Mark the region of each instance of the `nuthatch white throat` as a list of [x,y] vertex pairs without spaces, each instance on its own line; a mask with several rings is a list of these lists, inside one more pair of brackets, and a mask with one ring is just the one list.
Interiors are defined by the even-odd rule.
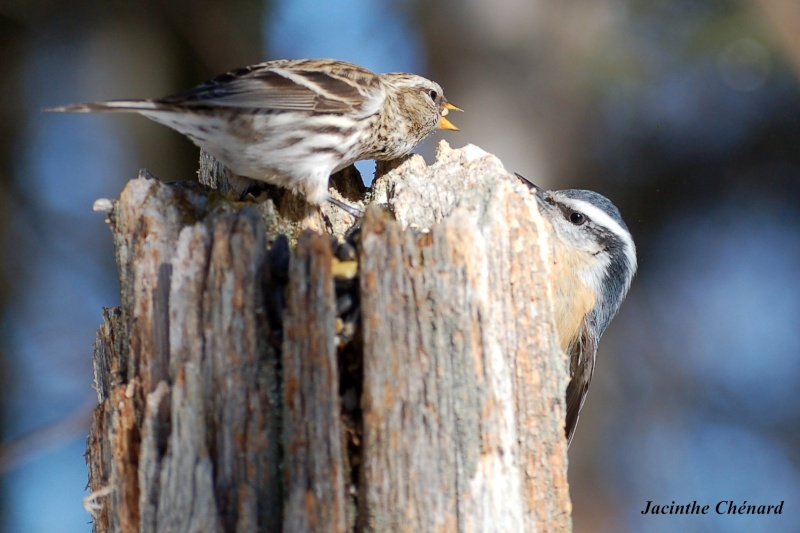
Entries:
[[566,438],[570,444],[593,376],[599,340],[619,308],[627,293],[637,267],[636,250],[632,237],[617,208],[605,197],[595,192],[575,189],[552,191],[545,191],[517,174],[528,185],[534,188],[540,211],[551,227],[554,315],[557,332],[561,348],[568,355],[570,367],[570,380],[566,393],[567,412],[566,421]]

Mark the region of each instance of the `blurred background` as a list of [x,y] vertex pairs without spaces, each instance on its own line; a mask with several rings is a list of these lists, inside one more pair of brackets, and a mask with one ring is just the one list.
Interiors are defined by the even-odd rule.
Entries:
[[[431,163],[435,142],[444,137],[456,148],[472,142],[546,188],[590,188],[610,197],[620,209],[639,247],[640,269],[627,300],[602,341],[593,385],[569,455],[575,532],[706,531],[797,531],[800,521],[800,183],[800,4],[795,0],[440,0],[365,0],[178,1],[1,0],[0,5],[0,439],[0,532],[90,532],[90,516],[82,508],[87,476],[83,455],[93,397],[90,355],[101,307],[119,304],[110,232],[91,208],[95,198],[115,198],[141,166],[167,181],[193,178],[198,150],[176,133],[138,116],[42,114],[42,107],[90,100],[161,96],[185,89],[232,68],[275,58],[336,57],[379,71],[414,71],[441,82],[448,98],[466,111],[453,118],[462,132],[433,135],[420,150]],[[657,504],[714,504],[721,500],[767,504],[785,503],[782,516],[641,516],[648,499]]]

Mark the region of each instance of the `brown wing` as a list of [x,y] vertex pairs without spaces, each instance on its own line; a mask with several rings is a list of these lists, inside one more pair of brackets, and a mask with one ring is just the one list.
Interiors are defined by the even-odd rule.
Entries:
[[155,100],[156,104],[171,106],[192,107],[222,107],[309,111],[340,113],[359,112],[364,106],[373,107],[370,100],[381,95],[380,81],[377,75],[368,70],[353,64],[332,60],[279,60],[259,64],[226,73],[183,93]]
[[570,369],[571,380],[568,385],[566,395],[567,410],[565,431],[569,446],[574,435],[580,412],[583,406],[594,371],[597,348],[597,340],[593,338],[587,333],[588,327],[584,324],[582,333],[576,343],[569,347]]

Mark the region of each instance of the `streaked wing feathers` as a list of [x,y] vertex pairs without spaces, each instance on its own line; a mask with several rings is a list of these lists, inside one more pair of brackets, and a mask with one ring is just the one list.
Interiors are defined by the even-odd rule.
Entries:
[[190,107],[201,106],[247,108],[345,113],[360,111],[366,101],[376,95],[380,89],[378,76],[363,68],[347,64],[347,68],[331,68],[329,63],[318,61],[274,61],[227,73],[186,92],[156,100],[160,104]]

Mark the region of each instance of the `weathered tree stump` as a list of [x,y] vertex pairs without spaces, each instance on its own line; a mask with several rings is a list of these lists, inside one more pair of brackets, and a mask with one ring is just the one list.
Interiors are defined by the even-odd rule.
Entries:
[[[196,185],[166,184],[142,174],[107,208],[115,245],[121,285],[121,307],[105,310],[93,353],[98,397],[87,453],[94,531],[281,531],[288,532],[403,531],[547,532],[571,530],[563,424],[567,366],[555,340],[548,280],[548,251],[543,224],[530,192],[507,173],[497,159],[472,146],[454,151],[442,142],[436,162],[429,168],[419,156],[379,167],[369,208],[351,240],[359,256],[357,278],[347,274],[328,233],[345,233],[353,219],[334,207],[313,208],[280,190],[255,202],[238,202]],[[355,335],[344,336],[340,315],[343,298],[357,299]],[[333,185],[352,203],[363,192],[339,175]],[[213,183],[219,174],[206,160],[200,180]]]

